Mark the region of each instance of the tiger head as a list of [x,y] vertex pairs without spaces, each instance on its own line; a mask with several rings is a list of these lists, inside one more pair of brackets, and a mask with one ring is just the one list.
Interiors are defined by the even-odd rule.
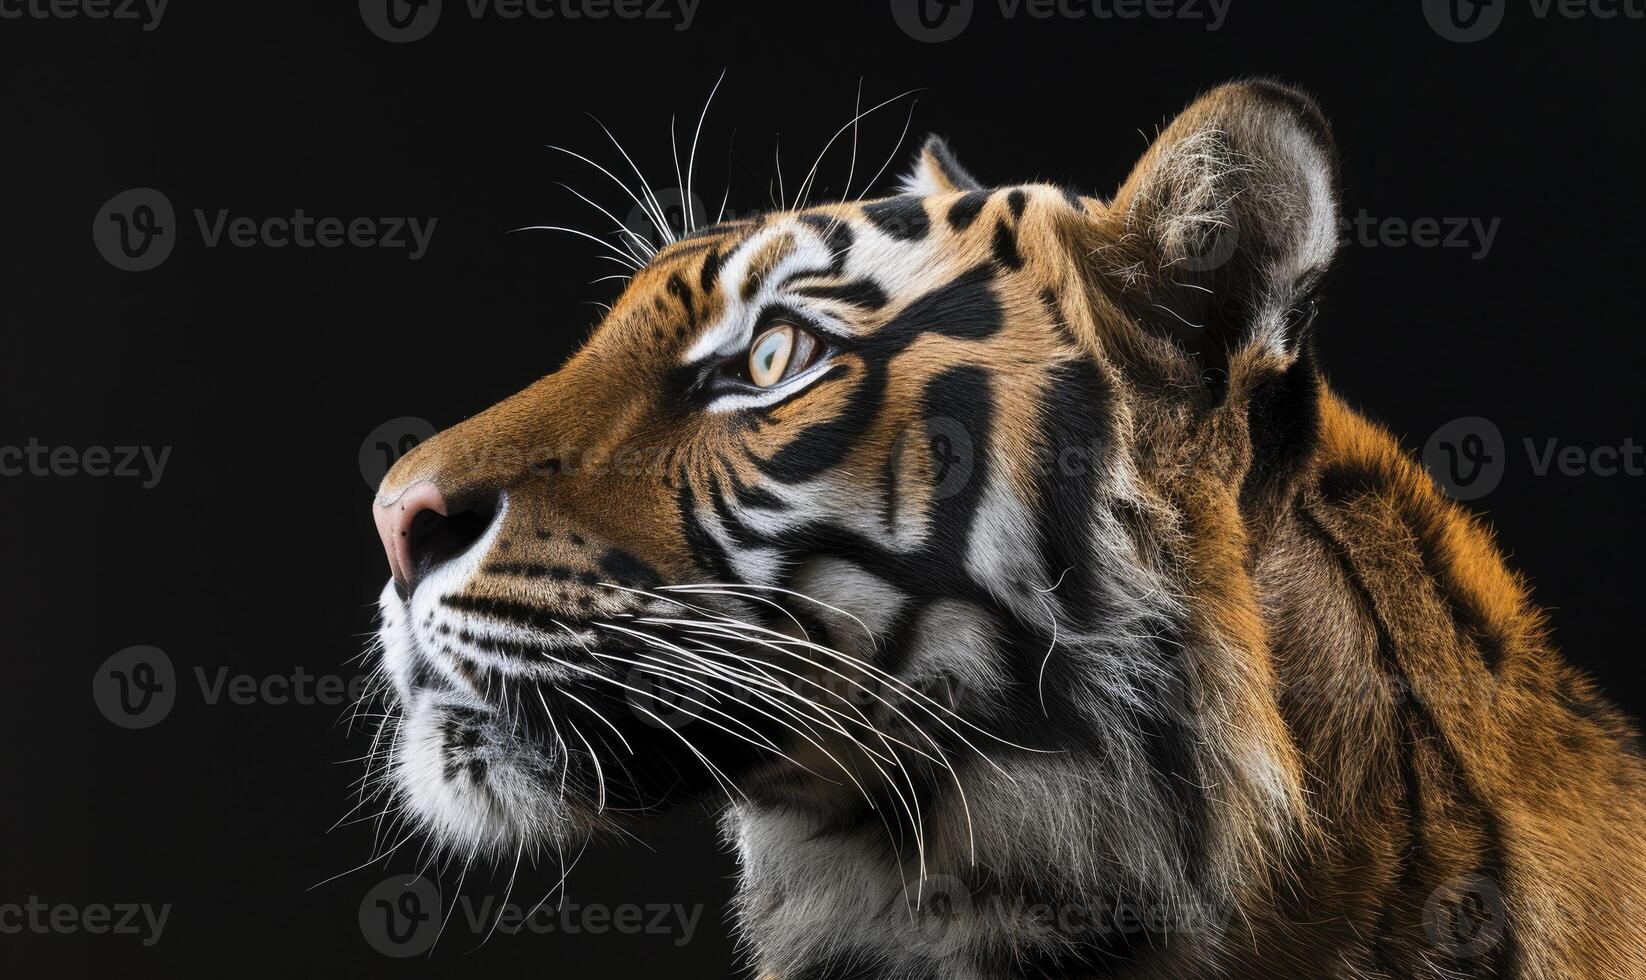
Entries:
[[1273,705],[1260,697],[1261,659],[1229,672],[1184,663],[1178,649],[1234,649],[1255,618],[1236,588],[1270,502],[1295,480],[1316,395],[1308,334],[1314,289],[1337,244],[1333,145],[1310,100],[1277,84],[1250,81],[1209,92],[1164,130],[1111,200],[1041,184],[985,188],[933,137],[895,195],[741,219],[694,231],[651,254],[583,348],[550,376],[410,450],[384,479],[372,508],[394,575],[381,594],[381,667],[394,706],[378,760],[404,813],[438,840],[465,851],[528,852],[617,826],[633,812],[691,796],[732,802],[734,837],[752,874],[765,873],[760,843],[780,819],[874,837],[927,868],[1053,860],[1071,837],[1092,841],[1092,876],[1207,877],[1300,806],[1300,778]]

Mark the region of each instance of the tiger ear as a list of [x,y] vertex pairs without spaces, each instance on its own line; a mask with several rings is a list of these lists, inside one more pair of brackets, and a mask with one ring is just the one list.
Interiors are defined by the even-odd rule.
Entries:
[[1288,359],[1302,346],[1314,310],[1311,294],[1328,267],[1338,244],[1337,168],[1330,129],[1313,100],[1293,89],[1265,80],[1224,85],[1193,102],[1153,143],[1097,222],[1102,226],[1093,254],[1108,292],[1144,325],[1173,338],[1212,378],[1236,354],[1255,345]]
[[981,183],[959,164],[946,143],[940,136],[929,134],[915,161],[912,170],[901,178],[899,185],[901,192],[924,196],[955,192],[982,190]]

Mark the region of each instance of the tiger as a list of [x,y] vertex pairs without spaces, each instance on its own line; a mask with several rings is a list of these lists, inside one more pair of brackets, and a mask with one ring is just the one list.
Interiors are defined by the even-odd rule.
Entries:
[[454,853],[510,861],[623,832],[648,812],[695,801],[715,813],[738,868],[732,923],[762,980],[1084,978],[1646,978],[1646,770],[1633,723],[1554,650],[1547,622],[1481,520],[1447,495],[1392,433],[1355,410],[1329,386],[1314,343],[1326,275],[1340,243],[1337,148],[1314,98],[1277,81],[1252,78],[1206,91],[1163,128],[1111,198],[1044,183],[986,187],[933,135],[889,195],[773,210],[694,228],[650,252],[583,346],[552,374],[406,452],[382,481],[371,507],[392,573],[379,598],[378,670],[389,703],[372,770],[401,821]]

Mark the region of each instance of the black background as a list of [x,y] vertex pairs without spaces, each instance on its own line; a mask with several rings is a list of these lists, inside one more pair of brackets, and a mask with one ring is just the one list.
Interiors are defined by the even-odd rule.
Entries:
[[[1313,90],[1335,121],[1347,214],[1502,220],[1491,249],[1347,246],[1319,325],[1324,361],[1339,391],[1420,448],[1434,429],[1461,415],[1492,419],[1510,447],[1501,485],[1479,503],[1551,612],[1559,643],[1636,716],[1646,709],[1646,678],[1638,668],[1642,478],[1534,474],[1521,440],[1612,447],[1643,432],[1641,297],[1646,20],[1538,19],[1529,0],[1510,0],[1502,28],[1477,44],[1454,44],[1430,29],[1419,0],[1358,4],[1233,2],[1221,31],[1192,21],[1003,18],[987,0],[957,40],[922,44],[899,30],[885,1],[799,5],[703,0],[688,30],[655,20],[472,20],[455,0],[427,39],[393,45],[368,32],[353,2],[254,4],[173,0],[155,31],[124,21],[0,19],[4,325],[0,332],[0,445],[173,447],[158,486],[112,477],[1,477],[4,635],[0,902],[173,904],[165,933],[153,949],[126,935],[0,935],[0,961],[31,976],[124,962],[123,975],[158,975],[192,963],[244,975],[368,975],[522,969],[549,976],[728,976],[736,959],[723,914],[734,869],[708,819],[691,811],[655,820],[640,845],[590,848],[569,883],[571,902],[705,905],[692,942],[665,935],[475,935],[457,911],[433,955],[398,961],[373,951],[357,920],[363,896],[388,875],[417,869],[412,851],[314,888],[370,855],[371,826],[329,827],[347,812],[366,738],[348,732],[337,704],[207,704],[194,673],[353,675],[385,572],[358,460],[368,432],[399,415],[448,426],[548,372],[582,340],[617,284],[589,282],[619,270],[574,236],[508,230],[540,223],[603,230],[600,216],[556,185],[567,181],[623,217],[630,209],[616,186],[545,144],[567,145],[617,169],[623,163],[588,113],[611,125],[658,187],[673,185],[668,122],[677,114],[683,145],[714,80],[727,70],[698,151],[698,188],[713,206],[730,176],[733,209],[765,207],[778,135],[789,190],[852,108],[916,88],[913,133],[945,132],[968,167],[991,182],[1048,179],[1111,192],[1159,123],[1203,89],[1234,76],[1268,74]],[[410,262],[404,249],[205,248],[191,214],[437,217],[428,255]],[[90,695],[98,664],[135,643],[161,647],[178,670],[177,706],[160,725],[132,732],[109,723]],[[152,272],[117,271],[92,246],[93,216],[120,190],[160,188],[180,215],[176,251]],[[892,150],[911,99],[864,124],[855,193]],[[838,195],[849,163],[844,141],[821,165],[820,185]],[[548,867],[522,876],[513,899],[535,903],[559,875]],[[507,876],[474,869],[463,892],[499,896]]]

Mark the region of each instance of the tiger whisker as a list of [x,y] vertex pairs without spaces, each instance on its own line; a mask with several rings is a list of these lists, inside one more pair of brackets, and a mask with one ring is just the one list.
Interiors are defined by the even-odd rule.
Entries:
[[[717,92],[726,75],[726,71],[723,69],[705,102],[700,114],[694,133],[691,148],[689,152],[685,185],[688,204],[688,213],[690,210],[690,202],[694,199],[694,176],[695,158],[702,129],[708,111]],[[686,216],[688,233],[696,231],[692,223],[693,216],[689,212]],[[722,214],[725,207],[722,203]]]
[[[648,241],[615,217],[610,211],[567,184],[558,183],[558,185],[598,211],[612,222],[619,234],[627,237],[631,241],[622,245],[623,252],[637,262],[643,263],[656,255],[656,250]],[[638,246],[638,253],[630,246]]]
[[894,161],[898,157],[911,126],[914,112],[919,100],[914,100],[911,105],[901,132],[893,148],[873,177],[867,182],[854,199],[854,203],[860,203],[865,195],[878,184],[881,178]]
[[[568,668],[644,697],[650,696],[646,692],[580,664],[565,660],[540,650],[539,654]],[[738,739],[767,750],[803,769],[803,765],[790,758],[774,745],[763,745],[705,716],[697,714],[687,709],[679,709],[682,713],[708,724]],[[696,747],[691,745],[674,727],[643,706],[630,702],[631,706],[651,717],[664,727],[675,733],[700,760],[712,766]],[[733,721],[739,721],[714,706],[683,696],[704,708],[722,715]],[[718,772],[718,767],[712,767]],[[739,795],[745,795],[739,790]]]
[[828,140],[818,155],[797,193],[794,208],[799,209],[805,207],[821,164],[828,151],[837,139],[862,119],[889,104],[915,93],[919,89],[910,89],[881,102],[868,110],[855,113],[852,120],[840,127]]
[[549,144],[549,148],[569,155],[597,169],[615,183],[642,211],[653,224],[654,228],[665,241],[673,241],[672,236],[666,227],[661,226],[649,206],[620,179],[607,168],[583,155],[569,149],[557,145]]
[[[966,813],[969,837],[971,837],[971,818],[965,792],[957,771],[947,758],[937,740],[894,704],[867,687],[861,687],[864,691],[884,705],[930,743],[939,756],[939,764],[950,776],[957,789],[962,806]],[[787,654],[853,683],[851,679],[827,666],[787,650],[779,641],[737,634],[715,624],[695,624],[690,621],[674,621],[675,626],[685,624],[715,628],[715,634],[725,638],[736,639],[782,650]],[[1015,783],[1015,778],[1001,768],[934,714],[935,718],[961,740],[966,746]],[[837,655],[845,659],[852,659],[817,645],[789,639],[789,643],[799,644]],[[975,859],[975,845],[972,853]]]
[[[844,736],[865,753],[868,761],[894,793],[910,822],[911,827],[916,837],[916,844],[919,855],[922,882],[925,876],[925,859],[924,822],[920,813],[919,798],[912,775],[895,752],[887,744],[887,750],[891,757],[881,757],[897,767],[908,784],[910,792],[906,796],[894,777],[877,760],[878,755],[849,732],[841,731]],[[813,739],[806,738],[829,758],[865,796],[872,808],[878,809],[872,796],[847,766]],[[689,653],[668,642],[641,632],[613,626],[615,628],[648,642],[678,650],[682,653]],[[886,737],[865,720],[865,726],[885,743]],[[946,761],[940,758],[933,761],[949,770],[953,776],[953,769],[947,765]],[[820,706],[808,699],[801,698],[803,703],[815,708]],[[806,735],[797,731],[797,734]]]
[[666,242],[673,243],[676,239],[671,228],[667,228],[667,216],[658,198],[651,188],[645,176],[623,146],[605,124],[591,114],[590,116],[605,133],[635,173],[650,204],[659,233]]
[[596,243],[606,248],[612,249],[615,254],[606,257],[638,272],[642,269],[643,265],[606,240],[579,230],[562,226],[548,225],[534,225],[512,229],[511,233],[542,230],[563,232],[575,235]]

